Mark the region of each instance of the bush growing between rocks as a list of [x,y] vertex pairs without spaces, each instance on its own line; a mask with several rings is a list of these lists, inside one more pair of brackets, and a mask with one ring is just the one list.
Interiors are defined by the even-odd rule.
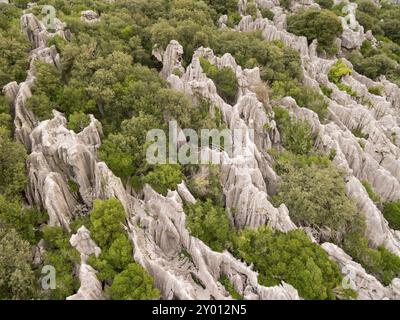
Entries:
[[336,37],[340,36],[343,31],[341,23],[337,16],[333,13],[327,10],[307,9],[309,10],[301,10],[298,12],[289,16],[287,21],[288,31],[299,36],[305,36],[308,40],[310,44],[314,39],[318,39],[318,51],[323,52],[329,55],[334,55],[339,51],[335,43]]
[[400,230],[400,201],[395,201],[397,202],[386,203],[384,206],[383,212],[385,219],[389,222],[389,226],[394,229],[396,230]]
[[299,295],[306,299],[335,299],[335,295],[334,290],[339,287],[342,279],[338,266],[330,260],[327,253],[320,247],[312,242],[302,230],[289,231],[288,233],[282,233],[272,230],[267,227],[261,227],[256,230],[247,229],[241,232],[236,239],[235,246],[235,251],[238,257],[242,258],[248,263],[252,263],[254,267],[259,273],[258,281],[265,286],[270,286],[279,285],[282,280],[292,285],[299,291]]
[[238,89],[238,85],[235,73],[233,71],[230,67],[226,67],[219,69],[204,58],[200,58],[200,62],[203,70],[209,78],[213,80],[216,86],[218,94],[229,104],[234,105],[236,101],[236,97]]
[[274,110],[275,115],[275,119],[278,128],[281,135],[282,145],[287,149],[291,151],[296,154],[303,155],[309,154],[315,144],[316,136],[313,132],[312,129],[308,123],[304,121],[291,119],[289,113],[286,109],[279,107],[275,107]]

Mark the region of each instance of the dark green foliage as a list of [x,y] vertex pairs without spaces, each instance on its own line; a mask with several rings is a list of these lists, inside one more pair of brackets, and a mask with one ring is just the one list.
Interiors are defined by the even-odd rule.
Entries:
[[31,299],[34,297],[35,289],[35,276],[30,264],[32,259],[32,254],[30,246],[28,242],[22,239],[14,229],[8,229],[0,228],[0,300],[19,299]]
[[360,24],[364,26],[365,30],[372,30],[373,34],[379,41],[377,46],[373,46],[368,40],[364,42],[360,52],[353,52],[348,56],[356,71],[373,79],[380,75],[384,75],[390,80],[398,84],[400,83],[399,71],[400,53],[400,39],[398,31],[400,26],[400,7],[387,2],[383,3],[380,9],[374,2],[367,0],[363,0],[359,2],[356,16]]
[[147,299],[154,299],[158,298],[160,294],[158,290],[153,288],[153,282],[151,277],[146,273],[144,269],[133,261],[133,246],[124,229],[125,215],[124,209],[119,201],[115,199],[103,200],[95,200],[93,209],[90,215],[90,223],[89,225],[92,237],[102,249],[101,254],[97,257],[91,256],[88,261],[98,272],[98,278],[107,285],[106,292],[111,299],[118,300]]
[[24,208],[19,200],[10,200],[5,198],[4,196],[0,195],[0,224],[6,227],[15,229],[23,239],[27,241],[33,245],[37,244],[40,239],[42,235],[40,229],[40,225],[47,221],[47,215],[44,213],[34,208]]
[[324,95],[330,98],[332,93],[333,93],[333,90],[328,87],[325,85],[321,84],[320,87],[320,88]]
[[353,202],[346,196],[344,176],[343,172],[330,162],[323,159],[319,161],[311,160],[307,160],[308,164],[299,166],[298,163],[290,163],[291,156],[277,160],[284,172],[282,176],[283,180],[278,187],[278,194],[273,198],[276,203],[285,203],[289,209],[291,218],[296,224],[305,226],[326,227],[330,228],[332,232],[331,236],[333,242],[340,243],[346,233],[355,228],[361,223],[357,208]]
[[147,183],[151,185],[154,190],[161,194],[166,195],[169,190],[175,190],[177,185],[182,182],[183,178],[182,170],[180,165],[176,164],[161,164],[155,166],[153,170],[148,173],[143,179],[143,183]]
[[228,103],[233,105],[235,102],[238,89],[238,85],[235,73],[230,67],[226,67],[219,69],[204,58],[200,58],[200,62],[203,70],[209,78],[213,80],[216,86],[218,94]]
[[379,86],[373,86],[369,88],[368,87],[368,92],[375,95],[382,96],[382,93],[383,87]]
[[274,13],[269,9],[265,8],[261,8],[259,9],[263,18],[266,18],[272,21],[273,21],[274,17]]
[[36,62],[37,78],[35,85],[32,91],[33,95],[27,101],[27,105],[41,121],[43,120],[51,118],[53,109],[60,110],[58,102],[62,97],[62,89],[61,75],[54,66],[43,62]]
[[77,133],[81,131],[90,124],[90,121],[89,116],[82,112],[75,112],[71,114],[68,119],[68,128],[76,132]]
[[339,287],[342,279],[338,266],[330,260],[327,253],[320,247],[316,244],[313,244],[305,233],[301,230],[291,231],[287,233],[275,232],[266,227],[262,227],[257,230],[246,230],[242,232],[236,240],[236,249],[237,255],[248,263],[252,263],[254,267],[259,273],[259,282],[266,286],[278,285],[282,280],[292,285],[299,291],[299,295],[306,299],[335,299],[334,290]]
[[310,44],[314,39],[318,39],[318,50],[327,54],[332,55],[337,53],[338,49],[335,44],[335,38],[340,35],[343,31],[341,23],[337,16],[333,13],[324,9],[320,10],[312,9],[302,10],[288,17],[288,31],[297,35],[307,37]]
[[316,3],[318,3],[321,7],[325,9],[329,9],[333,7],[334,1],[332,0],[317,0]]
[[261,70],[261,76],[263,80],[271,83],[278,80],[284,81],[286,80],[301,79],[301,65],[299,53],[293,49],[285,46],[280,41],[268,42],[264,40],[259,32],[253,32],[245,33],[229,31],[222,31],[217,36],[213,49],[219,54],[231,53],[234,57],[237,63],[243,67],[250,68],[259,66]]
[[30,48],[29,42],[20,30],[20,21],[19,21],[22,11],[11,5],[1,3],[0,6],[0,88],[12,81],[23,82],[26,77],[26,71],[29,66],[28,52]]
[[54,227],[46,226],[43,230],[43,239],[45,240],[46,248],[43,265],[50,265],[54,267],[56,272],[56,290],[49,290],[43,293],[44,296],[53,300],[63,300],[77,291],[79,287],[79,280],[74,275],[74,266],[80,262],[79,252],[72,247],[69,242],[70,235],[60,227]]
[[126,269],[115,277],[113,283],[107,291],[111,299],[116,300],[154,300],[159,298],[160,294],[158,289],[153,288],[153,280],[145,271],[140,265],[133,263],[128,265]]
[[123,225],[125,221],[125,213],[124,209],[121,204],[117,199],[113,198],[105,201],[98,200],[94,200],[93,205],[93,209],[90,214],[91,232],[92,237],[100,247],[109,247],[116,238],[119,233],[123,232]]
[[228,277],[226,275],[222,275],[219,279],[219,282],[225,287],[226,291],[230,294],[233,299],[238,300],[243,300],[243,296],[238,293],[235,289],[233,285],[230,281]]
[[391,253],[386,249],[380,246],[378,249],[373,249],[368,247],[368,240],[358,232],[354,232],[347,235],[345,239],[343,249],[365,268],[367,272],[373,275],[385,285],[389,285],[394,278],[399,277],[400,273],[400,257],[399,257]]
[[320,121],[325,121],[328,111],[328,105],[325,101],[323,96],[315,89],[311,87],[301,85],[294,81],[276,81],[272,87],[274,96],[279,97],[290,96],[296,100],[297,104],[301,107],[307,108],[317,113],[319,117]]
[[10,138],[10,132],[2,127],[0,127],[0,193],[8,197],[12,198],[20,196],[24,188],[27,179],[25,169],[26,151],[23,145],[18,142],[14,141]]
[[190,204],[186,204],[185,208],[185,212],[187,216],[187,221],[186,219],[187,226],[193,236],[197,237],[203,241],[214,250],[221,252],[232,247],[231,243],[233,234],[233,231],[229,220],[223,207],[215,206],[210,200],[204,201],[199,201],[194,205]]
[[100,255],[98,258],[90,257],[89,262],[99,273],[98,276],[101,281],[105,281],[108,283],[112,283],[112,281],[116,275],[126,269],[131,262],[132,264],[133,247],[130,241],[125,233],[119,233],[110,245],[109,247],[103,247]]
[[395,201],[397,202],[385,203],[383,213],[385,218],[389,223],[390,227],[396,230],[400,230],[400,201]]
[[372,201],[378,204],[381,202],[380,196],[377,194],[376,194],[371,185],[367,180],[362,180],[364,181],[361,181],[369,196]]
[[278,128],[280,132],[281,136],[282,143],[285,148],[297,154],[301,155],[305,155],[309,153],[313,147],[315,143],[316,137],[308,123],[300,120],[294,120],[290,119],[289,113],[286,109],[279,107],[274,108],[275,115],[275,119]]

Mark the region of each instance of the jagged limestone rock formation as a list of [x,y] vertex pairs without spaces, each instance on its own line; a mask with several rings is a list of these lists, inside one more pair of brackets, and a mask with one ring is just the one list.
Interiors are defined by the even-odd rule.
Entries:
[[341,46],[347,49],[359,49],[366,38],[364,32],[364,28],[360,25],[356,19],[356,14],[357,4],[349,2],[343,9],[343,13],[347,15],[344,17],[338,17],[341,21],[343,29],[343,32],[341,36]]
[[155,284],[161,291],[163,297],[167,299],[230,299],[229,295],[218,280],[222,275],[226,275],[234,285],[236,291],[247,299],[299,299],[297,292],[291,285],[283,283],[279,286],[268,288],[261,286],[257,283],[257,274],[226,251],[222,253],[214,252],[201,241],[191,236],[185,226],[185,216],[182,206],[182,200],[176,191],[170,192],[164,197],[155,192],[150,186],[146,185],[144,189],[144,201],[135,200],[132,208],[135,214],[130,217],[130,235],[135,245],[135,260],[142,264],[155,279]]
[[[221,160],[221,182],[224,187],[227,209],[235,211],[233,218],[235,224],[239,229],[247,226],[256,227],[266,224],[285,232],[295,228],[289,217],[287,208],[283,205],[279,208],[274,208],[268,200],[268,194],[274,194],[276,190],[276,185],[279,179],[268,162],[269,155],[260,151],[269,148],[280,139],[275,122],[268,117],[262,103],[258,100],[256,95],[252,90],[262,84],[258,68],[250,70],[240,68],[230,54],[226,54],[220,58],[216,57],[211,49],[199,48],[194,54],[192,62],[180,77],[173,73],[173,68],[182,68],[180,61],[183,50],[175,41],[171,41],[163,56],[164,65],[162,73],[170,83],[172,87],[191,96],[196,93],[209,100],[215,106],[220,109],[222,117],[234,136],[236,130],[243,133],[243,138],[238,141],[232,137],[233,150],[231,155],[217,151],[215,157]],[[219,68],[228,67],[234,70],[238,79],[239,88],[238,101],[235,106],[230,106],[219,96],[212,80],[207,78],[201,67],[200,56]],[[202,157],[210,157],[208,150],[202,153]],[[264,129],[269,126],[269,130]]]
[[67,298],[67,300],[103,300],[104,296],[101,282],[97,279],[96,272],[91,266],[87,264],[87,260],[89,256],[93,254],[98,257],[101,251],[101,250],[91,238],[89,230],[88,231],[84,225],[77,232],[77,233],[71,236],[70,241],[71,246],[77,249],[77,250],[81,255],[81,263],[79,267],[79,279],[81,284],[79,289],[77,293]]

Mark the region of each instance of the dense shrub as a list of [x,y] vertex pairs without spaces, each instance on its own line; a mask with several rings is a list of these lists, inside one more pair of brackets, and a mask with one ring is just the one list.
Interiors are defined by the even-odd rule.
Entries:
[[278,187],[278,192],[274,200],[277,203],[285,203],[289,209],[290,215],[292,219],[296,224],[306,226],[313,226],[319,228],[326,227],[330,228],[332,240],[339,244],[346,233],[353,229],[355,225],[360,223],[358,211],[354,203],[346,196],[344,176],[343,172],[330,162],[322,161],[320,165],[317,161],[301,167],[286,162],[280,165],[285,167],[285,172],[282,176],[282,181]]
[[0,3],[0,88],[12,81],[23,82],[26,78],[26,71],[29,66],[28,52],[30,48],[30,45],[26,37],[20,32],[20,16],[22,15],[22,11],[11,5]]
[[130,263],[126,269],[115,277],[112,285],[108,288],[107,292],[111,299],[116,300],[151,300],[158,299],[160,295],[159,290],[153,287],[153,280],[146,272],[141,266],[135,263]]
[[353,257],[353,259],[361,264],[365,268],[367,272],[373,275],[385,285],[389,285],[394,278],[399,277],[400,273],[400,257],[397,256],[391,253],[386,249],[382,247],[375,249],[369,248],[367,239],[359,232],[356,232],[347,234],[346,236],[343,247],[346,252]]
[[377,194],[376,194],[371,185],[367,180],[362,180],[364,181],[361,181],[369,196],[371,200],[378,204],[381,202],[380,196]]
[[304,121],[291,119],[289,113],[286,109],[279,107],[275,107],[274,110],[275,115],[275,119],[278,128],[281,135],[281,141],[283,146],[287,149],[297,154],[304,155],[310,153],[315,143],[316,137],[308,123]]
[[27,180],[25,168],[25,161],[27,157],[25,147],[20,143],[12,140],[10,136],[10,132],[2,127],[0,127],[0,193],[8,197],[12,198],[20,196],[25,186]]
[[109,247],[116,238],[119,233],[123,232],[123,224],[125,220],[125,212],[123,207],[121,203],[117,199],[113,198],[106,201],[98,200],[94,200],[93,205],[93,209],[90,214],[91,229],[91,236],[96,242],[100,247]]
[[44,254],[44,258],[43,265],[50,265],[54,267],[57,275],[56,282],[56,289],[43,292],[43,294],[47,299],[63,300],[77,291],[79,287],[79,280],[74,275],[74,266],[80,262],[79,252],[73,248],[71,246],[69,242],[70,235],[60,227],[54,227],[46,226],[43,230],[43,239],[45,240],[46,250]]
[[272,87],[274,96],[277,97],[290,96],[295,99],[297,104],[301,107],[307,108],[312,110],[318,114],[320,121],[324,121],[328,113],[328,105],[325,101],[323,97],[317,90],[313,88],[308,86],[304,86],[299,84],[294,81],[276,81]]
[[229,53],[233,55],[237,63],[246,68],[260,67],[261,75],[262,79],[270,83],[279,80],[283,81],[292,80],[301,80],[301,65],[299,53],[295,50],[285,46],[279,41],[269,42],[264,40],[260,32],[250,32],[246,33],[230,31],[222,31],[217,34],[215,42],[212,46],[216,53],[221,55],[227,53]]
[[311,242],[307,235],[302,230],[291,231],[287,233],[275,232],[266,227],[262,227],[256,230],[246,230],[240,233],[237,239],[235,248],[238,256],[243,259],[248,263],[252,263],[254,267],[259,273],[259,282],[266,286],[270,286],[279,285],[282,280],[292,285],[299,291],[299,295],[306,299],[335,299],[335,295],[334,290],[339,288],[342,278],[338,266],[330,260],[327,253],[319,246]]
[[341,23],[337,16],[333,13],[327,10],[307,9],[309,10],[303,10],[289,16],[288,19],[288,31],[297,35],[306,37],[310,44],[314,39],[318,39],[318,49],[320,52],[324,52],[330,55],[336,54],[338,50],[335,44],[335,40],[343,31]]
[[153,299],[158,298],[160,294],[158,290],[153,288],[153,281],[143,268],[133,261],[133,246],[124,229],[125,217],[125,213],[121,203],[115,199],[110,199],[105,201],[95,200],[93,209],[90,215],[90,229],[92,238],[97,242],[101,249],[101,254],[97,257],[91,256],[88,261],[98,272],[99,279],[105,283],[106,287],[105,291],[111,299],[120,300],[147,299]]
[[71,114],[68,119],[68,128],[76,132],[77,133],[81,131],[90,124],[90,121],[89,116],[82,112],[75,112]]
[[332,0],[317,0],[316,3],[318,3],[321,7],[325,9],[329,9],[333,7],[334,3],[334,1]]
[[350,95],[352,96],[356,96],[356,94],[351,87],[341,82],[342,78],[347,75],[351,75],[352,71],[345,63],[343,60],[339,59],[331,68],[329,71],[328,75],[328,79],[333,83],[341,90],[346,92]]
[[23,299],[31,299],[35,297],[35,289],[36,289],[34,272],[30,264],[32,260],[32,253],[28,242],[22,239],[15,230],[11,229],[0,228],[0,300]]
[[0,195],[0,225],[11,229],[12,228],[16,230],[22,238],[31,244],[36,245],[42,237],[42,233],[40,229],[41,224],[45,223],[47,220],[47,216],[45,213],[33,208],[24,207],[20,200],[10,200],[5,198],[4,196]]
[[400,201],[396,201],[396,202],[385,203],[383,212],[385,219],[389,222],[389,226],[394,229],[396,230],[400,230]]
[[216,86],[218,94],[229,104],[235,104],[238,87],[237,79],[235,73],[231,68],[227,67],[220,69],[213,65],[207,60],[204,58],[200,58],[200,62],[203,70],[209,78],[213,80]]
[[193,236],[197,237],[203,241],[214,250],[222,252],[224,250],[232,247],[231,242],[234,231],[232,229],[224,208],[215,205],[209,200],[203,201],[199,201],[195,204],[186,204],[185,208],[185,212],[187,216],[187,221],[186,219],[187,226]]
[[182,182],[183,178],[182,170],[180,165],[176,164],[177,165],[169,164],[161,164],[155,166],[154,170],[150,171],[143,179],[143,182],[151,185],[155,191],[161,194],[166,195],[169,190],[175,190],[178,184]]

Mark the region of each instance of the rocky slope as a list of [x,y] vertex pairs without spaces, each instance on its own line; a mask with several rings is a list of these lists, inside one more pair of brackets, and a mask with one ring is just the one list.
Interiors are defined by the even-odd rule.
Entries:
[[[261,286],[252,268],[234,257],[227,251],[220,253],[214,251],[188,232],[183,205],[183,201],[196,202],[184,182],[166,196],[160,195],[147,184],[143,190],[144,198],[138,198],[130,193],[104,162],[99,161],[96,154],[102,138],[101,124],[91,115],[90,124],[78,134],[68,129],[66,117],[55,110],[51,119],[39,122],[25,105],[35,81],[35,61],[40,60],[59,68],[59,56],[54,46],[47,47],[47,39],[53,36],[33,14],[24,14],[21,18],[21,25],[34,47],[30,55],[30,67],[26,81],[20,84],[13,82],[4,87],[3,91],[13,102],[15,117],[15,135],[29,150],[27,165],[29,177],[27,196],[29,203],[38,205],[48,211],[51,225],[60,225],[67,229],[72,219],[86,214],[95,199],[106,199],[114,197],[120,200],[126,212],[128,234],[134,245],[134,257],[152,276],[164,299],[231,299],[230,295],[218,281],[225,274],[233,284],[236,291],[246,299],[300,299],[297,289],[286,283],[273,287]],[[361,181],[366,179],[383,200],[398,200],[400,196],[400,88],[383,78],[377,83],[355,72],[343,79],[362,99],[357,99],[340,90],[328,80],[329,69],[337,60],[318,57],[315,42],[308,46],[307,39],[286,32],[286,15],[277,1],[256,0],[258,7],[271,9],[275,14],[274,21],[244,15],[236,28],[237,33],[260,29],[265,40],[279,40],[300,52],[304,77],[303,82],[319,90],[321,83],[332,90],[331,98],[325,97],[329,105],[329,121],[321,124],[316,113],[308,109],[299,107],[291,97],[285,97],[278,102],[295,118],[306,120],[319,135],[318,148],[328,154],[332,148],[336,150],[335,163],[346,171],[347,194],[354,199],[366,218],[368,240],[372,247],[383,246],[400,257],[400,232],[391,229],[381,212],[370,198]],[[176,41],[171,41],[167,48],[154,50],[154,55],[163,65],[161,75],[175,89],[194,99],[198,95],[207,99],[221,111],[222,118],[230,130],[239,129],[244,133],[244,144],[233,139],[233,154],[206,148],[199,151],[200,159],[213,156],[221,160],[221,182],[226,200],[227,213],[236,228],[256,228],[265,224],[279,231],[285,232],[298,228],[291,220],[286,206],[274,207],[268,198],[275,193],[280,177],[273,171],[272,160],[265,150],[280,143],[280,134],[271,112],[267,113],[262,102],[258,100],[255,88],[262,84],[259,68],[243,69],[229,53],[217,58],[211,49],[201,47],[195,51],[191,62],[185,69],[182,64],[183,47]],[[358,299],[400,299],[400,279],[395,279],[386,288],[340,248],[330,243],[323,243],[322,247],[338,265],[352,288],[359,293]],[[95,270],[87,264],[88,255],[99,255],[99,249],[91,238],[88,230],[83,227],[69,241],[81,254],[79,273],[81,288],[71,299],[103,299],[104,295]],[[219,68],[230,67],[236,75],[240,86],[236,105],[228,105],[218,94],[215,85],[202,70],[200,57]],[[355,6],[350,5],[348,21],[342,18],[344,32],[338,40],[345,49],[359,48],[364,39],[373,37],[370,32],[365,32],[355,19]],[[70,37],[63,23],[57,19],[56,34],[66,39]],[[370,94],[367,89],[378,85],[384,88],[383,97]],[[86,10],[82,19],[91,23],[99,18]],[[357,138],[352,132],[356,127],[368,134],[368,138]],[[68,185],[71,180],[79,186],[77,194],[72,193]],[[238,12],[245,12],[247,0],[240,0]],[[312,0],[301,5],[319,7]],[[250,129],[254,129],[254,140],[250,139]],[[345,62],[352,69],[351,62]]]

